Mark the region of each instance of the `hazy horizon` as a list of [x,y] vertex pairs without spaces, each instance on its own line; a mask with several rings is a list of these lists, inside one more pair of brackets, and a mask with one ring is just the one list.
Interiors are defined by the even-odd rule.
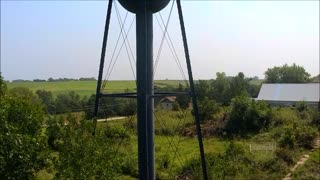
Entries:
[[[305,68],[313,77],[319,74],[319,1],[182,1],[182,5],[190,53],[194,79],[214,79],[216,72],[225,72],[227,76],[235,76],[241,71],[248,77],[258,76],[260,80],[264,78],[264,72],[269,68],[295,63]],[[2,75],[7,80],[23,79],[28,80],[36,79],[61,78],[97,77],[99,65],[105,18],[108,3],[104,1],[1,1],[1,69]],[[165,40],[154,79],[163,80],[178,80],[183,78],[176,64]],[[174,4],[172,15],[168,27],[168,31],[183,67],[186,77],[187,74],[177,11]],[[125,48],[123,48],[109,80],[134,80],[126,53]],[[105,73],[120,31],[115,8],[113,8],[108,41],[105,68]],[[157,13],[154,17],[154,60],[155,62],[163,33],[159,28],[157,18],[161,17]],[[128,36],[133,53],[135,56],[135,22]],[[171,9],[171,2],[161,13],[165,22]],[[130,12],[124,27],[127,31],[135,16]],[[126,11],[117,3],[122,20],[126,15]]]

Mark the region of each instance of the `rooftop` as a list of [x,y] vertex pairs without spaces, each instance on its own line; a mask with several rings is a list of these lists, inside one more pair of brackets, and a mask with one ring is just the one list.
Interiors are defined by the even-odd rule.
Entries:
[[319,102],[320,100],[319,93],[320,95],[320,84],[318,83],[309,83],[305,84],[262,84],[258,97],[256,98],[257,100],[276,101],[296,101],[315,102]]

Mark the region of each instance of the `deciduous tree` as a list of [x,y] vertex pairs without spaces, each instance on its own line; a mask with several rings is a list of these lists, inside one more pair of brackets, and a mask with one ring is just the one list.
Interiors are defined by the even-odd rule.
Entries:
[[291,66],[286,64],[282,66],[270,68],[265,72],[265,75],[266,83],[305,83],[310,81],[310,74],[301,66],[299,66],[294,63]]

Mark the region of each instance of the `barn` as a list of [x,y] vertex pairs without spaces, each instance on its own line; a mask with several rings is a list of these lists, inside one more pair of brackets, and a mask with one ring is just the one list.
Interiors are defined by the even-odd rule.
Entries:
[[160,103],[160,106],[164,109],[172,110],[173,108],[173,104],[176,100],[176,97],[174,96],[168,96],[170,97],[165,97],[161,99],[159,103]]
[[256,100],[262,100],[271,105],[272,106],[294,106],[297,102],[301,102],[301,101],[305,102],[308,106],[316,108],[319,108],[320,103],[320,99],[319,95],[320,93],[319,88],[320,84],[318,83],[304,83],[300,84],[262,84],[259,94]]

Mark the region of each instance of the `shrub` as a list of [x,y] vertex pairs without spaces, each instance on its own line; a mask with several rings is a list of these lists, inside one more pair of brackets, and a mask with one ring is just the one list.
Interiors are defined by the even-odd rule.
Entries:
[[87,121],[83,119],[78,119],[73,116],[68,116],[66,120],[68,123],[62,126],[63,128],[61,132],[61,142],[59,150],[59,158],[54,161],[56,171],[55,178],[60,179],[114,179],[116,172],[120,171],[118,168],[120,167],[119,162],[113,154],[111,149],[112,145],[108,139],[104,136],[103,132],[98,131],[95,138],[92,134],[93,127],[93,123]]
[[316,128],[305,125],[301,125],[303,126],[298,126],[296,132],[296,136],[297,144],[301,147],[308,148],[312,148],[314,141],[315,138],[317,137],[318,133],[316,129]]
[[54,150],[59,150],[59,143],[62,137],[63,130],[65,125],[65,123],[62,116],[58,117],[50,116],[47,121],[46,124],[47,128],[46,130],[46,134],[48,138],[48,145]]
[[268,105],[263,102],[256,102],[253,100],[251,100],[245,96],[238,96],[232,100],[231,109],[228,120],[227,121],[226,128],[229,133],[243,136],[248,134],[250,133],[254,133],[259,132],[262,128],[267,128],[271,117],[271,110],[268,106]]
[[296,145],[296,138],[293,126],[289,126],[289,125],[281,129],[280,134],[280,138],[278,140],[279,144],[281,147],[292,148]]
[[282,108],[274,111],[272,115],[272,121],[270,127],[272,130],[272,135],[274,139],[276,139],[281,147],[291,148],[300,147],[307,148],[311,148],[314,140],[318,134],[316,127],[312,127],[307,119],[301,119],[301,113],[308,113],[308,117],[312,117],[314,115],[310,114],[314,111],[309,111],[297,112],[291,109],[286,108]]
[[56,106],[55,108],[53,96],[51,91],[41,90],[37,90],[36,93],[41,100],[41,101],[43,104],[47,113],[51,113],[49,114],[55,113]]
[[272,116],[270,124],[270,128],[278,127],[284,125],[292,124],[294,122],[298,122],[299,120],[297,116],[297,114],[295,110],[288,108],[279,108],[277,109],[273,109],[272,113],[271,117]]
[[288,164],[289,165],[293,165],[294,163],[294,158],[293,160],[294,154],[291,150],[290,150],[287,148],[280,148],[276,150],[276,157],[282,160]]
[[300,101],[295,104],[296,109],[300,112],[305,111],[308,109],[308,105],[303,101]]
[[76,111],[82,108],[82,102],[79,94],[78,94],[73,91],[71,91],[71,92],[63,94],[58,94],[55,102],[56,106],[56,112],[59,113],[64,113]]
[[20,89],[16,89],[7,94],[7,92],[0,77],[0,120],[0,140],[1,144],[0,153],[0,175],[1,179],[32,179],[35,173],[44,168],[49,164],[49,154],[47,150],[46,138],[42,132],[42,128],[44,117],[43,109],[36,97],[30,90],[24,88]]
[[[199,117],[202,122],[205,121],[210,120],[213,118],[213,114],[214,115],[220,111],[220,109],[218,105],[215,101],[210,99],[207,97],[206,97],[201,101],[199,101]],[[192,109],[192,114],[194,114],[194,112]]]
[[312,120],[311,121],[312,125],[318,128],[318,131],[320,131],[320,111],[312,111]]

